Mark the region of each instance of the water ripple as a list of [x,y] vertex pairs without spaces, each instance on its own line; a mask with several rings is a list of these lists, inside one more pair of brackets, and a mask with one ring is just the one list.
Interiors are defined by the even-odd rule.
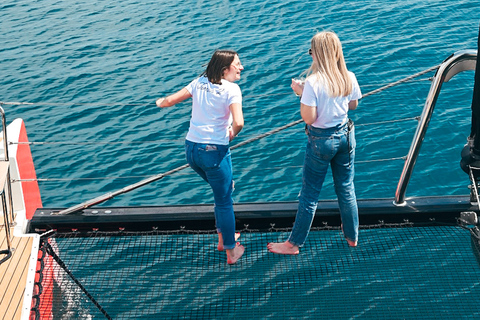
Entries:
[[[213,51],[218,48],[232,48],[238,51],[245,68],[240,84],[244,97],[245,128],[237,141],[257,135],[299,119],[298,100],[290,91],[289,82],[309,66],[310,58],[307,53],[310,38],[319,30],[335,30],[341,37],[348,66],[356,74],[364,93],[377,84],[389,83],[438,64],[455,51],[476,48],[480,3],[473,1],[396,1],[387,3],[378,1],[254,1],[216,2],[187,0],[173,5],[167,2],[130,0],[107,4],[90,0],[25,2],[10,0],[1,4],[2,13],[0,101],[26,101],[38,103],[33,106],[5,106],[8,119],[24,118],[31,141],[134,141],[183,138],[188,128],[190,103],[183,103],[172,109],[160,110],[154,106],[155,99],[180,89],[202,72]],[[465,194],[468,180],[458,165],[460,151],[469,132],[469,109],[471,93],[472,72],[445,85],[436,109],[408,194]],[[61,145],[53,148],[32,146],[38,177],[114,177],[157,174],[183,164],[183,142],[174,147],[143,145],[110,147]],[[296,200],[300,184],[305,140],[301,124],[288,131],[251,144],[233,152],[236,182],[235,201],[283,201]],[[393,195],[402,161],[367,162],[374,159],[404,156],[416,126],[414,122],[357,127],[357,193],[360,198]],[[357,124],[372,123],[420,115],[429,87],[429,82],[416,82],[399,86],[361,101],[359,108],[350,115]],[[161,181],[108,202],[117,205],[144,205],[212,202],[208,187],[190,171]],[[67,206],[125,186],[136,179],[109,179],[96,181],[42,182],[40,187],[45,206]],[[331,179],[327,179],[321,198],[334,198]]]

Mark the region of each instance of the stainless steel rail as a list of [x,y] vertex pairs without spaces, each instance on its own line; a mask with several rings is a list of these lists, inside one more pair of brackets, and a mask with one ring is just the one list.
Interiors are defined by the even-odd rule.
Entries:
[[395,196],[394,205],[399,206],[406,205],[405,198],[405,193],[415,165],[419,152],[427,130],[433,111],[443,83],[449,81],[452,77],[461,72],[468,70],[475,70],[477,55],[477,50],[463,50],[455,53],[446,59],[439,67],[433,79],[417,128],[398,183]]
[[[8,147],[7,132],[7,127],[5,114],[4,109],[3,109],[0,104],[0,113],[2,121],[3,144],[4,146],[4,161],[8,163],[9,163]],[[14,215],[13,200],[11,184],[10,167],[7,171],[7,179],[6,183],[8,199],[8,208],[11,215],[11,219],[12,219],[11,223],[14,224],[15,219]]]
[[[0,195],[2,208],[3,212],[5,233],[7,246],[8,250],[1,250],[0,253],[6,255],[0,259],[0,264],[6,261],[12,256],[11,241],[10,237],[11,237],[10,229],[11,225],[9,221],[9,213],[11,214],[13,223],[13,206],[11,186],[10,172],[8,152],[8,146],[7,139],[5,114],[3,109],[0,105],[0,112],[2,120],[3,139],[4,147],[4,159],[2,162],[0,159]],[[7,196],[8,198],[8,207],[7,204]]]

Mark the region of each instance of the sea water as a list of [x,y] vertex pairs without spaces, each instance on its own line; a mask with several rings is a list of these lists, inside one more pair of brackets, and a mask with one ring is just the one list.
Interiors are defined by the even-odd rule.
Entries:
[[[382,86],[437,65],[457,50],[477,49],[480,2],[469,0],[422,0],[385,1],[367,0],[330,1],[299,0],[177,1],[127,0],[123,1],[63,0],[16,1],[6,0],[1,2],[0,41],[0,101],[32,103],[20,105],[3,104],[9,122],[18,117],[25,120],[30,141],[38,143],[31,146],[44,207],[71,206],[170,170],[185,164],[183,142],[189,125],[190,101],[165,109],[156,108],[154,100],[177,91],[201,74],[215,49],[224,48],[237,50],[245,69],[238,83],[242,89],[245,127],[233,145],[300,119],[299,101],[290,88],[291,79],[299,76],[312,63],[308,52],[311,37],[318,31],[334,30],[341,39],[348,68],[355,73],[364,94]],[[429,89],[432,72],[411,81],[362,99],[357,109],[349,114],[357,125],[356,186],[358,198],[393,198],[399,176],[417,124],[412,118],[420,115]],[[406,196],[468,194],[468,177],[459,167],[460,153],[470,131],[470,111],[474,72],[470,71],[458,75],[445,85],[439,98]],[[301,171],[306,137],[301,124],[233,150],[235,202],[296,201],[301,184]],[[108,201],[104,205],[158,205],[212,203],[213,197],[209,188],[190,168]],[[331,180],[328,176],[321,194],[321,199],[335,199]]]

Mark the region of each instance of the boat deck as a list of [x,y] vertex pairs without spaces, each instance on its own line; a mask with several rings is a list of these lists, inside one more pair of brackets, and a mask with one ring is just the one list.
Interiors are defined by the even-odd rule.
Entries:
[[[6,261],[0,265],[0,320],[20,319],[21,318],[25,289],[26,285],[31,252],[34,241],[34,237],[17,237],[13,236],[13,227],[10,227],[11,233],[12,256]],[[0,249],[5,251],[8,247],[6,239],[5,226],[3,215],[0,216]]]

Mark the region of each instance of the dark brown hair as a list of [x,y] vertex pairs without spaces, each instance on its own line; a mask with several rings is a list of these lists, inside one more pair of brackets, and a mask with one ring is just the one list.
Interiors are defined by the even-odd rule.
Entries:
[[221,84],[221,81],[224,71],[229,68],[234,59],[236,55],[238,55],[236,51],[230,50],[216,50],[212,56],[206,70],[203,74],[207,77],[210,82],[216,84]]

